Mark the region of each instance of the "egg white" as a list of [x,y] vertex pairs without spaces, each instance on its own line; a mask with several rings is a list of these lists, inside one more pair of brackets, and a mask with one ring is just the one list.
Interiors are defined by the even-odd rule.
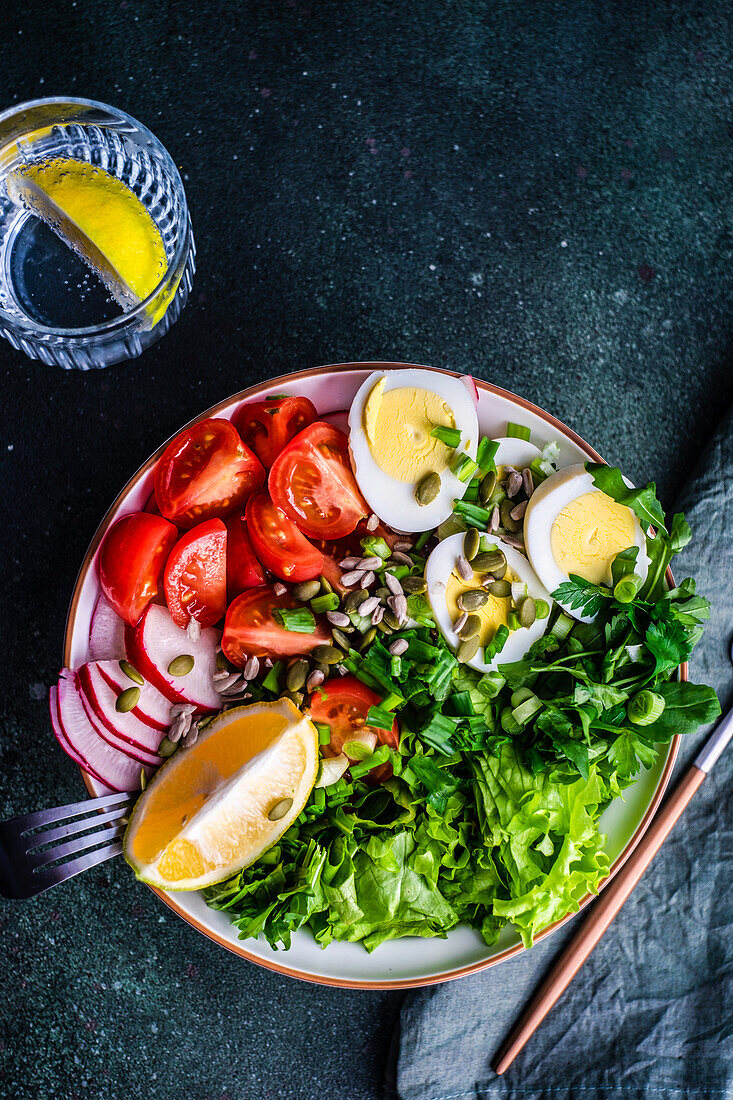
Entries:
[[[555,591],[559,585],[569,580],[568,575],[557,565],[552,551],[551,540],[552,527],[559,513],[572,501],[585,494],[598,491],[593,482],[592,475],[586,471],[584,463],[566,467],[549,477],[536,488],[530,499],[524,518],[524,538],[527,553],[535,573],[550,592]],[[639,549],[635,571],[644,580],[647,575],[650,560],[647,553],[645,536],[637,517],[632,514],[634,526],[634,543]],[[584,615],[558,601],[568,614],[584,622],[592,622],[592,616]],[[631,486],[631,482],[624,478],[627,485]]]
[[[459,533],[442,540],[429,556],[426,566],[427,593],[437,627],[452,648],[457,649],[461,640],[453,628],[446,600],[447,583],[463,550],[464,534]],[[479,672],[494,671],[499,665],[520,660],[535,641],[545,633],[549,619],[537,620],[529,628],[521,628],[511,632],[501,652],[488,662],[482,659],[482,649],[467,663]],[[508,568],[516,579],[526,584],[528,593],[532,598],[545,600],[551,608],[553,601],[524,556],[496,535],[491,535],[489,540],[505,554]]]
[[499,444],[494,460],[496,468],[503,466],[511,466],[520,472],[525,468],[530,466],[532,461],[541,456],[541,450],[531,443],[520,438],[512,437],[498,437],[493,440]]
[[441,473],[441,487],[435,499],[427,506],[419,506],[415,498],[415,483],[401,481],[390,476],[376,462],[371,452],[363,425],[365,405],[373,388],[382,377],[386,377],[385,392],[405,387],[431,391],[444,400],[451,410],[456,426],[461,432],[460,450],[475,458],[479,431],[475,404],[469,392],[459,379],[436,372],[416,369],[403,369],[392,371],[378,371],[371,374],[362,385],[353,400],[349,414],[349,441],[353,468],[358,485],[372,511],[384,522],[398,531],[409,532],[422,532],[436,527],[452,513],[454,499],[463,497],[467,488],[448,468]]

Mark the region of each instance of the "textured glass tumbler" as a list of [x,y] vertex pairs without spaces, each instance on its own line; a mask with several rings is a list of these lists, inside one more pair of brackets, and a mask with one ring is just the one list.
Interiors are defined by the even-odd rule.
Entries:
[[[0,114],[0,334],[29,357],[66,368],[88,369],[102,367],[136,357],[168,331],[180,315],[190,293],[195,266],[195,246],[184,190],[177,167],[164,147],[146,127],[118,109],[87,99],[53,98],[23,103]],[[60,157],[85,161],[103,169],[127,185],[142,203],[160,231],[167,259],[167,270],[151,294],[133,309],[90,324],[58,327],[39,311],[29,308],[30,297],[25,290],[25,271],[37,272],[37,279],[60,280],[48,241],[55,240],[35,216],[11,202],[4,187],[8,174],[20,165]],[[69,299],[68,288],[59,287]]]

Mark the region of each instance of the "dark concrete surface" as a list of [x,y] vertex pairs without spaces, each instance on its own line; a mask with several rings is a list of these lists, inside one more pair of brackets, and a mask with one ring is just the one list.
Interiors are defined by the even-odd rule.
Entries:
[[[326,362],[382,358],[422,362],[472,372],[529,397],[560,417],[636,480],[656,478],[669,504],[733,394],[731,339],[731,25],[727,3],[490,3],[350,4],[296,0],[258,4],[33,1],[4,7],[0,45],[0,106],[53,93],[87,96],[118,104],[149,125],[170,149],[184,175],[200,256],[192,300],[172,333],[140,360],[89,375],[45,369],[0,344],[0,459],[3,529],[1,554],[4,686],[0,703],[0,816],[71,800],[83,792],[79,776],[51,739],[44,697],[59,665],[67,604],[79,563],[100,518],[126,479],[164,438],[200,410],[257,379]],[[169,915],[120,862],[27,904],[0,904],[0,1095],[16,1098],[119,1097],[366,1100],[383,1095],[385,1062],[402,995],[329,990],[286,980],[234,959]]]

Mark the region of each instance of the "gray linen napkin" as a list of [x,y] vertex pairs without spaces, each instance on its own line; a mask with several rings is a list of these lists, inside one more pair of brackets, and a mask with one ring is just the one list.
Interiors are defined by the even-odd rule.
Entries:
[[[729,749],[706,781],[618,917],[568,990],[503,1078],[495,1076],[489,1063],[546,968],[574,931],[575,923],[506,963],[479,974],[416,993],[406,1000],[401,1016],[395,1083],[400,1100],[467,1100],[496,1096],[510,1100],[555,1100],[561,1095],[593,1100],[614,1096],[671,1098],[733,1096],[733,906],[731,887],[733,749]],[[733,627],[733,410],[718,430],[675,510],[684,511],[693,529],[693,543],[675,563],[676,578],[696,575],[699,592],[712,600],[712,618],[691,662],[691,680],[714,685],[724,709],[733,704],[733,668],[728,657]],[[705,735],[701,732],[682,746],[674,777],[692,757]]]

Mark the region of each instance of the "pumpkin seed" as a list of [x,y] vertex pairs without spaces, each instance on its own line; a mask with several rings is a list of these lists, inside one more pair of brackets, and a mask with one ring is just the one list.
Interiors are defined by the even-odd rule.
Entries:
[[479,616],[475,614],[468,614],[465,622],[458,633],[462,639],[469,639],[478,635],[481,627],[481,620]]
[[307,602],[318,595],[321,588],[320,580],[313,579],[295,585],[293,589],[293,596],[302,602]]
[[424,592],[426,589],[426,582],[423,576],[415,575],[411,575],[403,578],[402,582],[402,587],[405,592],[411,594]]
[[215,662],[217,670],[221,671],[226,670],[233,670],[233,667],[223,653],[220,651],[216,657],[216,662]]
[[387,609],[385,612],[384,618],[381,625],[385,624],[394,630],[398,630],[401,625],[400,620],[397,616],[391,609]]
[[[386,635],[390,635],[394,633],[396,628],[393,627],[387,623],[383,617],[376,625],[378,630],[382,633]],[[386,610],[385,613],[386,616]]]
[[145,789],[148,781],[147,774],[143,766],[140,773],[140,789],[142,793]]
[[117,697],[115,705],[115,709],[121,713],[126,713],[132,710],[138,703],[140,696],[140,691],[139,687],[130,687],[121,692]]
[[514,506],[511,499],[505,499],[500,506],[500,513],[501,525],[508,531],[512,533],[518,532],[521,528],[522,524],[513,519],[511,513]]
[[530,627],[535,621],[537,616],[535,600],[531,596],[527,596],[522,600],[518,610],[518,616],[522,627]]
[[415,490],[415,498],[419,506],[427,506],[437,497],[441,486],[441,480],[439,474],[432,470],[422,478]]
[[340,662],[342,658],[342,654],[341,650],[332,645],[319,645],[314,648],[312,652],[313,659],[317,662],[328,666],[336,664]]
[[478,634],[463,640],[457,650],[457,659],[461,662],[465,663],[471,660],[477,654],[479,647],[479,639]]
[[167,736],[164,736],[159,745],[157,751],[160,756],[164,758],[170,757],[177,750],[178,745],[170,740]]
[[492,495],[496,487],[497,481],[496,473],[493,471],[486,474],[479,486],[479,498],[482,504],[486,506]]
[[284,798],[273,805],[268,813],[268,819],[272,821],[277,821],[285,817],[292,807],[293,803],[293,798]]
[[135,683],[141,686],[144,686],[144,680],[141,674],[125,659],[121,659],[119,662],[119,667],[124,674]]
[[509,596],[511,592],[511,584],[507,581],[503,579],[495,579],[488,587],[488,592],[492,595],[498,598],[504,598]]
[[488,601],[489,597],[488,593],[481,589],[472,589],[462,593],[457,602],[460,610],[471,612],[476,611],[485,605]]
[[303,704],[304,698],[304,693],[301,691],[288,691],[284,693],[284,697],[289,699],[298,709]]
[[349,652],[351,645],[349,638],[342,630],[336,628],[332,630],[332,638],[335,645],[345,652]]
[[464,536],[463,549],[463,555],[469,562],[473,560],[479,551],[481,537],[479,531],[475,528],[469,528]]
[[286,676],[286,684],[288,689],[293,692],[298,691],[302,688],[306,681],[309,670],[308,662],[304,659],[299,659],[288,668]]
[[194,666],[195,660],[193,656],[189,654],[181,654],[173,659],[168,666],[167,670],[169,674],[174,677],[182,677],[188,675],[192,670]]
[[479,572],[484,573],[491,573],[497,580],[503,578],[506,572],[507,566],[506,558],[499,549],[479,553],[473,561],[474,568]]
[[334,591],[333,587],[326,577],[322,574],[319,578],[320,587],[321,591],[325,594],[329,594]]
[[363,636],[359,646],[359,651],[363,651],[370,646],[376,637],[377,629],[376,627],[371,627]]
[[370,596],[367,590],[360,588],[347,594],[343,602],[344,612],[350,612],[355,611],[363,601]]

